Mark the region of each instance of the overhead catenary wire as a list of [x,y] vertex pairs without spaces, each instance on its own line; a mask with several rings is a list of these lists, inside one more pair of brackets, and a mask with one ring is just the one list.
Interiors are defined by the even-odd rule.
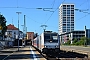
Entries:
[[53,9],[55,2],[55,0],[54,0],[52,6]]
[[35,20],[26,15],[26,17],[30,19],[36,23],[41,24],[42,24],[42,23]]
[[[17,6],[15,7],[0,7],[1,8],[12,8],[10,9],[14,8],[18,8],[17,7],[19,8],[26,9],[37,9],[35,8],[23,7],[18,6],[19,4],[18,5],[18,0],[17,1]],[[48,22],[48,21],[54,13],[58,8],[52,8],[56,10],[53,12],[52,13],[46,22]],[[34,21],[36,20],[30,18],[31,20],[39,24],[43,24],[38,22],[39,21]],[[55,0],[54,1],[52,7],[54,6],[55,2]],[[45,9],[44,7],[43,9]],[[64,0],[64,1],[65,1],[66,0]],[[26,17],[27,17],[27,16],[26,15]]]
[[82,17],[77,20],[80,20],[88,16],[90,14],[87,14]]
[[[53,13],[52,11],[52,13],[46,21],[45,24],[47,23],[54,13],[58,10],[60,5],[58,5],[58,6],[54,11]],[[64,0],[63,0],[62,4],[66,1]]]
[[87,15],[85,15],[77,20],[80,20],[86,17],[90,14],[89,11],[89,0],[87,0],[83,2],[80,6],[86,3],[87,3],[87,10],[80,10],[78,11],[86,14]]
[[80,3],[80,6],[84,5],[84,4],[88,6],[86,8],[85,6],[87,12],[89,9],[89,0],[85,0],[81,5]]
[[17,1],[17,9],[18,7],[18,0]]
[[89,2],[90,4],[89,0],[87,0],[87,4],[88,6],[87,7],[90,11],[90,9],[89,6],[90,8]]
[[[52,10],[55,4],[55,0],[52,2],[52,8],[51,8]],[[52,12],[49,10],[51,9],[47,10],[48,11]],[[46,15],[47,17],[47,12]]]
[[79,5],[81,6],[87,2],[87,0],[84,1],[84,2]]
[[[52,13],[46,21],[45,24],[47,23],[50,18],[51,18],[54,13],[55,12],[56,12],[56,9],[57,10],[59,6],[55,9],[55,10],[53,13],[52,11]],[[64,0],[63,0],[62,4],[63,3],[66,1]]]

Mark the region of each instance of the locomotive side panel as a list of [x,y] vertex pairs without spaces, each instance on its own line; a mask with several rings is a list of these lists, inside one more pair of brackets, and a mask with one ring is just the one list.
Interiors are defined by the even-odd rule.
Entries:
[[41,50],[41,52],[44,47],[44,34],[42,33],[39,37],[39,50]]

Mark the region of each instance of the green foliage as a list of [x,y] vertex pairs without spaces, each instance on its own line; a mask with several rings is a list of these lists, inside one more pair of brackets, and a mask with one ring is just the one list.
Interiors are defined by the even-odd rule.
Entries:
[[[73,44],[72,45],[81,46],[87,46],[85,45],[90,44],[90,39],[88,39],[85,37],[81,37],[80,41],[79,39],[78,41],[76,38],[73,40]],[[71,43],[70,39],[69,41],[68,39],[67,43],[63,44],[66,45],[71,45]]]
[[86,45],[86,37],[80,37],[82,38],[78,41],[79,40],[74,40],[73,45],[77,45],[78,46],[79,45],[80,46],[84,45],[82,46]]
[[83,38],[82,36],[80,40],[84,40],[83,41],[87,39],[85,36]]
[[66,45],[70,45],[71,43],[71,41],[69,40],[65,43],[63,44]]
[[80,42],[76,42],[75,45],[78,45],[76,46],[80,45]]
[[4,16],[2,15],[0,15],[0,25],[2,28],[1,34],[0,35],[3,36],[4,36],[7,29],[6,22],[6,20]]
[[90,45],[90,38],[87,39],[87,44]]
[[76,39],[78,38],[75,38],[72,45],[75,45],[78,40]]

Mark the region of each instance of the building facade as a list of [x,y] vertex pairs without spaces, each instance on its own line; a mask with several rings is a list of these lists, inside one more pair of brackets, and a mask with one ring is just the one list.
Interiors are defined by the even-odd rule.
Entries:
[[27,36],[26,45],[31,44],[32,44],[32,40],[34,39],[34,32],[27,32]]
[[33,40],[34,36],[34,32],[27,32],[27,40]]
[[[71,41],[71,45],[76,38],[78,41],[83,37],[87,37],[86,38],[90,39],[90,29],[86,29],[84,30],[80,30],[69,32],[61,34],[60,37],[61,44],[65,43],[69,40]],[[87,43],[90,44],[90,41]]]
[[[11,24],[10,24],[8,25],[7,26],[7,31],[5,33],[6,37],[5,40],[8,41],[7,44],[9,46],[13,46],[15,40],[18,39],[19,39],[19,40],[23,38],[23,32],[19,31],[18,28]],[[15,43],[17,43],[16,41]]]
[[67,32],[74,31],[74,4],[61,4],[59,8],[59,35],[64,33]]

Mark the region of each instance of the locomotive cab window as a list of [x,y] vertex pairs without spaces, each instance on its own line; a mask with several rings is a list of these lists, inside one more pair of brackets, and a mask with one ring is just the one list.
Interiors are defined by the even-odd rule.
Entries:
[[54,40],[57,40],[57,36],[52,36],[53,41]]
[[58,39],[57,34],[53,34],[51,35],[53,43],[58,43]]
[[56,43],[58,42],[58,39],[57,34],[45,34],[44,38],[45,42],[49,42]]
[[50,40],[50,35],[49,34],[45,34],[45,38],[44,36],[45,40]]

